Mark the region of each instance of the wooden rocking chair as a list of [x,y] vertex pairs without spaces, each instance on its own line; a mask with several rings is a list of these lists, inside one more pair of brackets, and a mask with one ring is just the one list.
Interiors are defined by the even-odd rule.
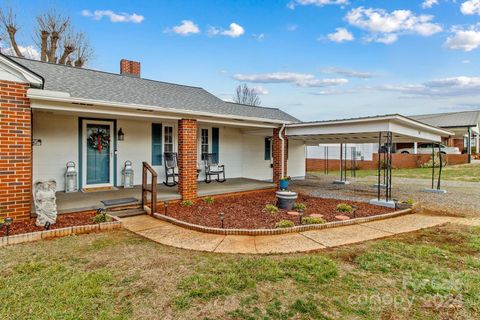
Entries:
[[218,164],[218,162],[216,154],[212,153],[206,153],[205,155],[204,153],[205,165],[205,182],[208,183],[212,182],[212,176],[216,176],[216,181],[222,183],[226,181],[225,174],[225,166],[223,165]]
[[178,168],[177,153],[171,152],[167,152],[169,153],[164,153],[164,158],[165,176],[166,180],[164,184],[169,187],[172,187],[178,184]]

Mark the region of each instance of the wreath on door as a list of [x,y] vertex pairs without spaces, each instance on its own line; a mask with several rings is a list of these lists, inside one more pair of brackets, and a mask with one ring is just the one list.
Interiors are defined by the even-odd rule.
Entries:
[[108,148],[108,147],[110,143],[110,135],[104,130],[99,129],[96,131],[92,131],[88,139],[88,144],[92,149],[96,149],[100,153],[101,153],[103,148]]

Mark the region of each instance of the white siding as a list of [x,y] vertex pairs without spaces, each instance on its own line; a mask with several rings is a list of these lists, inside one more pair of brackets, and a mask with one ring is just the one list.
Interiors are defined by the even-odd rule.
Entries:
[[73,116],[56,115],[48,113],[35,113],[33,117],[33,138],[42,140],[41,146],[33,146],[33,181],[41,180],[54,179],[57,181],[57,190],[64,190],[64,175],[67,161],[74,161],[78,166],[78,118]]
[[[324,159],[324,152],[326,146],[328,149],[328,159],[340,159],[340,145],[332,144],[326,145],[322,145],[316,146],[307,146],[307,159]],[[372,160],[373,154],[378,147],[378,144],[373,144],[369,143],[367,144],[347,144],[347,159],[351,158],[352,147],[355,147],[357,152],[357,160]]]
[[[58,190],[64,190],[64,175],[66,162],[73,161],[78,165],[78,116],[73,116],[39,112],[35,112],[33,119],[33,139],[42,139],[42,145],[33,147],[33,180],[54,178],[58,184]],[[220,127],[220,162],[225,165],[227,178],[233,178],[242,177],[261,180],[272,180],[271,160],[264,160],[264,136],[243,134],[240,128],[216,126],[198,126],[209,129],[211,138],[211,127]],[[132,161],[133,165],[136,185],[141,184],[141,175],[142,161],[152,162],[151,146],[152,142],[151,129],[152,121],[139,120],[117,119],[117,130],[121,128],[125,135],[124,141],[117,141],[117,169],[116,173],[117,185],[121,187],[121,171],[126,160]],[[295,177],[305,177],[305,149],[302,142],[291,140],[289,144],[288,175]],[[175,151],[178,151],[178,134],[176,121],[164,121],[160,120],[155,123],[160,123],[174,127],[174,137]],[[159,182],[164,181],[164,166],[155,166],[158,176]],[[200,159],[197,159],[202,170],[198,180],[205,179]]]
[[305,158],[305,152],[306,152],[304,143],[301,141],[293,140],[289,140],[288,144],[289,150],[289,155],[287,165],[287,169],[288,175],[293,179],[303,179],[305,176],[305,165],[306,167]]

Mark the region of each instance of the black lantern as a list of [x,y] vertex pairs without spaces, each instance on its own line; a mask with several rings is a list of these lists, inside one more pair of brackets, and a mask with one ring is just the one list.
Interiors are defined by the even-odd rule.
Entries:
[[124,141],[125,134],[124,133],[122,130],[122,129],[121,127],[118,131],[117,137],[118,135],[118,141]]

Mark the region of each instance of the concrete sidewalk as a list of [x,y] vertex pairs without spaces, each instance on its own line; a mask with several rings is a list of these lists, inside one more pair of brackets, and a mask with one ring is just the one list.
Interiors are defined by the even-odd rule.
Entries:
[[465,219],[441,216],[418,214],[411,214],[403,216],[355,225],[296,233],[278,235],[256,236],[221,235],[209,234],[182,228],[149,216],[138,216],[121,219],[125,228],[151,240],[162,244],[185,249],[221,253],[234,253],[257,254],[303,252],[339,246],[387,237],[392,235],[414,231],[439,225],[449,222],[463,223]]

